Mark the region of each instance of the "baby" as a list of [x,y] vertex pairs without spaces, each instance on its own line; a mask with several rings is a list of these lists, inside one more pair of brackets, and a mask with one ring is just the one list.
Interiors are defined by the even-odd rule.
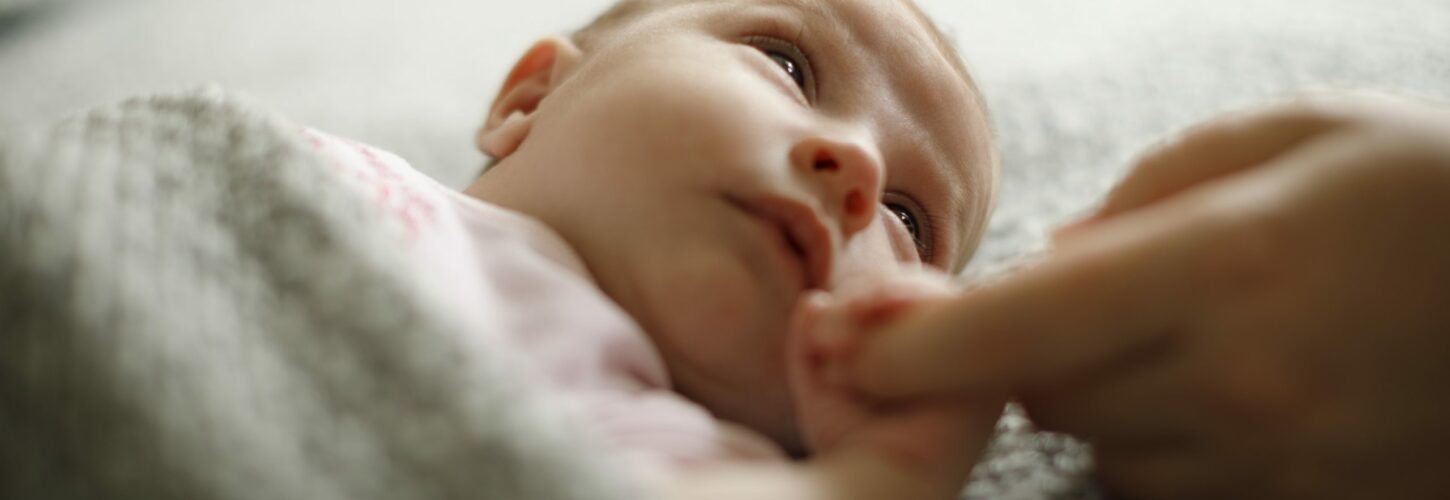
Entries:
[[415,263],[457,309],[495,326],[527,352],[592,434],[599,435],[659,497],[801,498],[951,498],[959,491],[1000,410],[1000,401],[865,401],[844,386],[843,374],[857,337],[951,292],[945,272],[961,270],[983,232],[996,184],[996,158],[981,97],[953,49],[910,0],[625,0],[570,38],[547,38],[528,49],[509,74],[477,137],[477,146],[497,162],[460,194],[431,181],[392,155],[315,132],[310,136],[404,226]]

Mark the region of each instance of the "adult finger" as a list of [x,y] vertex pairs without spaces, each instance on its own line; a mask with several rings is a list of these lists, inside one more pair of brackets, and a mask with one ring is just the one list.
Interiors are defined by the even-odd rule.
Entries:
[[1204,420],[1213,418],[1197,393],[1200,376],[1177,350],[1177,343],[1166,343],[1134,355],[1132,359],[1120,361],[1111,368],[1051,384],[1023,389],[1019,394],[1019,399],[1035,424],[1046,430],[1067,433],[1097,445],[1123,450],[1154,450],[1180,448],[1214,424]]
[[1313,138],[1348,128],[1397,121],[1434,121],[1437,128],[1444,126],[1444,119],[1437,119],[1437,113],[1427,112],[1425,104],[1373,93],[1358,92],[1349,94],[1334,93],[1305,97],[1259,110],[1245,112],[1217,119],[1189,129],[1175,139],[1168,141],[1144,154],[1110,193],[1095,213],[1054,231],[1053,240],[1062,241],[1101,220],[1163,200],[1192,187],[1267,163]]
[[1121,182],[1110,192],[1093,218],[1099,220],[1154,203],[1197,185],[1266,163],[1312,138],[1345,126],[1352,121],[1353,113],[1340,104],[1329,105],[1323,101],[1302,100],[1262,110],[1218,119],[1190,129],[1179,137],[1155,148],[1140,158]]
[[904,319],[864,343],[853,377],[863,390],[886,397],[973,390],[1008,390],[1046,379],[1060,379],[1149,345],[1176,330],[1175,326],[1196,304],[1205,253],[1216,251],[1223,225],[1205,203],[1196,197],[1186,197],[1153,210],[1137,212],[1108,221],[1053,257],[996,283],[976,288],[957,298],[921,308],[921,313]]
[[1234,492],[1222,491],[1226,487],[1214,473],[1217,464],[1211,460],[1199,449],[1187,448],[1123,451],[1111,448],[1094,447],[1095,473],[1103,488],[1115,498],[1168,498],[1183,499],[1202,498],[1206,499],[1232,497]]
[[[1106,364],[1180,331],[1179,323],[1257,274],[1266,274],[1280,235],[1270,234],[1283,227],[1273,214],[1299,180],[1283,173],[1296,170],[1267,166],[1106,219],[1080,234],[1054,256],[1004,280],[969,291],[961,297],[928,307],[868,341],[856,364],[854,378],[862,389],[885,397],[986,389],[1016,389],[1046,380],[1065,380]],[[1324,134],[1272,163],[1289,165],[1330,163],[1340,133]]]
[[1150,448],[1132,446],[1123,447],[1110,443],[1094,444],[1095,473],[1105,489],[1115,498],[1201,498],[1208,499],[1231,498],[1321,498],[1324,494],[1310,495],[1284,490],[1285,466],[1293,462],[1274,446],[1263,445],[1261,440],[1220,433],[1197,435],[1178,446]]

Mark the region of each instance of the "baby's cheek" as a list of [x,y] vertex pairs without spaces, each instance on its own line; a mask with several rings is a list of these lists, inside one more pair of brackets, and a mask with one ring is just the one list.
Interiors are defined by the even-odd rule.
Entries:
[[847,241],[840,254],[831,281],[837,288],[855,283],[874,282],[880,277],[896,274],[899,268],[904,267],[899,261],[882,219],[878,218],[865,229],[857,233]]

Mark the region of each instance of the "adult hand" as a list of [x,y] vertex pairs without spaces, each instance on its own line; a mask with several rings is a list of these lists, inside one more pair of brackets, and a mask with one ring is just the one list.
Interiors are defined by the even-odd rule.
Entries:
[[1052,256],[1038,265],[934,307],[869,340],[853,372],[860,388],[882,397],[917,397],[927,394],[1009,391],[1018,395],[1040,426],[1077,435],[1094,444],[1100,474],[1109,488],[1133,497],[1404,498],[1450,495],[1450,261],[1450,117],[1404,101],[1360,97],[1304,101],[1208,122],[1144,157],[1093,218],[1062,235]]
[[953,297],[956,288],[945,274],[908,268],[896,273],[859,277],[832,292],[810,292],[802,298],[791,320],[790,374],[798,418],[806,442],[814,455],[827,460],[839,460],[840,455],[855,455],[879,463],[896,472],[885,494],[875,496],[854,492],[849,498],[956,498],[974,464],[987,445],[1005,401],[1005,396],[964,398],[955,396],[911,398],[885,402],[863,396],[846,384],[850,360],[861,344],[881,329],[925,305]]

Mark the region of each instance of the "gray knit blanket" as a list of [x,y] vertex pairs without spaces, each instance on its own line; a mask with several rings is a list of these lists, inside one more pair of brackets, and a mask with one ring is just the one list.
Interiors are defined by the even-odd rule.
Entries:
[[[129,101],[83,113],[49,127],[0,135],[0,479],[0,498],[77,499],[629,499],[638,497],[597,448],[541,390],[542,382],[488,325],[469,324],[425,298],[420,281],[404,273],[395,230],[340,181],[306,143],[300,126],[215,89]],[[1009,411],[1000,424],[998,439],[963,496],[978,498],[1088,497],[1086,449],[1064,437],[1034,432],[1019,412]]]

